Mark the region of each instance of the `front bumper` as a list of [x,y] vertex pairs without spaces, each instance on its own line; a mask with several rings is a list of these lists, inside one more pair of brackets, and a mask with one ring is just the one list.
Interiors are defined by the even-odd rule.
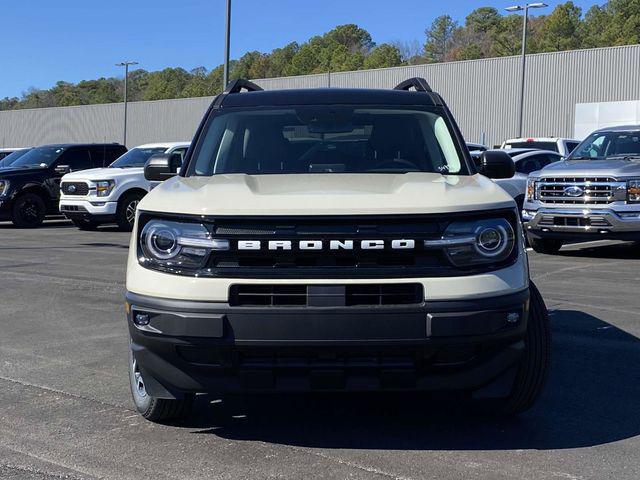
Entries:
[[634,211],[619,212],[606,208],[553,208],[543,207],[536,210],[528,209],[526,205],[522,215],[525,231],[529,234],[539,238],[578,239],[584,238],[634,240],[640,239],[640,206]]
[[70,219],[80,219],[91,220],[99,222],[107,222],[114,221],[116,217],[117,206],[117,202],[97,200],[93,201],[85,200],[77,200],[61,199],[59,206],[60,212]]
[[[352,307],[232,307],[225,303],[162,299],[127,292],[127,316],[133,351],[140,367],[149,394],[162,398],[178,398],[187,392],[357,390],[472,390],[486,386],[517,363],[523,350],[528,312],[529,288],[508,295],[472,300],[433,301],[414,306]],[[148,315],[148,325],[136,325],[133,320],[138,313]]]

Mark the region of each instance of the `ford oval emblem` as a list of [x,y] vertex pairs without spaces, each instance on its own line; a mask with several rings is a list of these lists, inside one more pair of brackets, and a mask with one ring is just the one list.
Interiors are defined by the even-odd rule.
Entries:
[[75,185],[70,185],[68,188],[68,192],[71,193],[75,193],[77,189]]
[[564,193],[566,196],[573,197],[579,197],[583,195],[584,191],[582,188],[574,185],[573,186],[569,186],[565,188],[564,189]]

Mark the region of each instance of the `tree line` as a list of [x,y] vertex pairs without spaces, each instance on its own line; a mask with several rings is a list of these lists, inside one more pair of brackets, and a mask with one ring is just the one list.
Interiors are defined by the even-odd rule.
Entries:
[[[519,54],[521,49],[522,16],[511,14],[503,15],[494,7],[481,7],[471,12],[461,25],[448,15],[439,16],[426,30],[423,41],[375,44],[369,32],[354,24],[342,25],[302,43],[293,42],[267,53],[252,50],[230,64],[231,78],[264,78],[356,70],[440,62],[478,59]],[[594,5],[585,13],[571,1],[557,5],[550,14],[531,17],[527,51],[531,53],[634,44],[640,43],[640,0],[610,0],[602,6]],[[222,90],[223,67],[220,65],[210,70],[202,66],[188,71],[182,68],[172,68],[151,72],[141,69],[130,71],[128,96],[131,101],[194,97],[215,95]],[[19,97],[0,99],[0,110],[93,104],[120,102],[123,96],[123,78],[110,77],[72,83],[60,81],[50,89],[30,89]]]

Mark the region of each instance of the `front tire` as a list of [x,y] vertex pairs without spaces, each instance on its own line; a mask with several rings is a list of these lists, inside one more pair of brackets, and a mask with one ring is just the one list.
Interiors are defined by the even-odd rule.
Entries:
[[116,213],[116,221],[120,229],[124,231],[132,231],[135,219],[135,215],[138,204],[144,196],[144,194],[136,192],[126,194],[119,200]]
[[151,396],[147,393],[139,366],[130,348],[129,353],[129,369],[130,387],[135,407],[138,412],[146,419],[153,422],[163,422],[187,417],[191,413],[194,401],[194,395],[187,395],[182,399],[163,399]]
[[553,255],[558,253],[564,243],[561,240],[551,239],[542,239],[534,238],[528,235],[527,238],[530,246],[538,253]]
[[546,305],[534,283],[530,281],[530,304],[529,315],[525,340],[525,352],[520,362],[510,394],[500,402],[499,411],[504,415],[516,415],[524,412],[532,407],[544,388],[548,375],[550,365],[551,343],[551,333]]
[[35,228],[39,226],[43,223],[46,213],[46,207],[44,201],[39,195],[32,193],[26,193],[21,195],[15,200],[12,211],[12,222],[16,227],[23,228]]

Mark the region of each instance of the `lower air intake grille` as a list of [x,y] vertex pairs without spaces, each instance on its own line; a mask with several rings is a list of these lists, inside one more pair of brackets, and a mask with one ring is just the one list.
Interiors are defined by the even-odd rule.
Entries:
[[415,305],[424,302],[423,284],[409,283],[407,284],[365,284],[343,285],[233,285],[230,290],[230,296],[229,301],[232,306],[260,306],[277,307],[300,306],[304,307],[341,306],[349,307],[362,306]]

